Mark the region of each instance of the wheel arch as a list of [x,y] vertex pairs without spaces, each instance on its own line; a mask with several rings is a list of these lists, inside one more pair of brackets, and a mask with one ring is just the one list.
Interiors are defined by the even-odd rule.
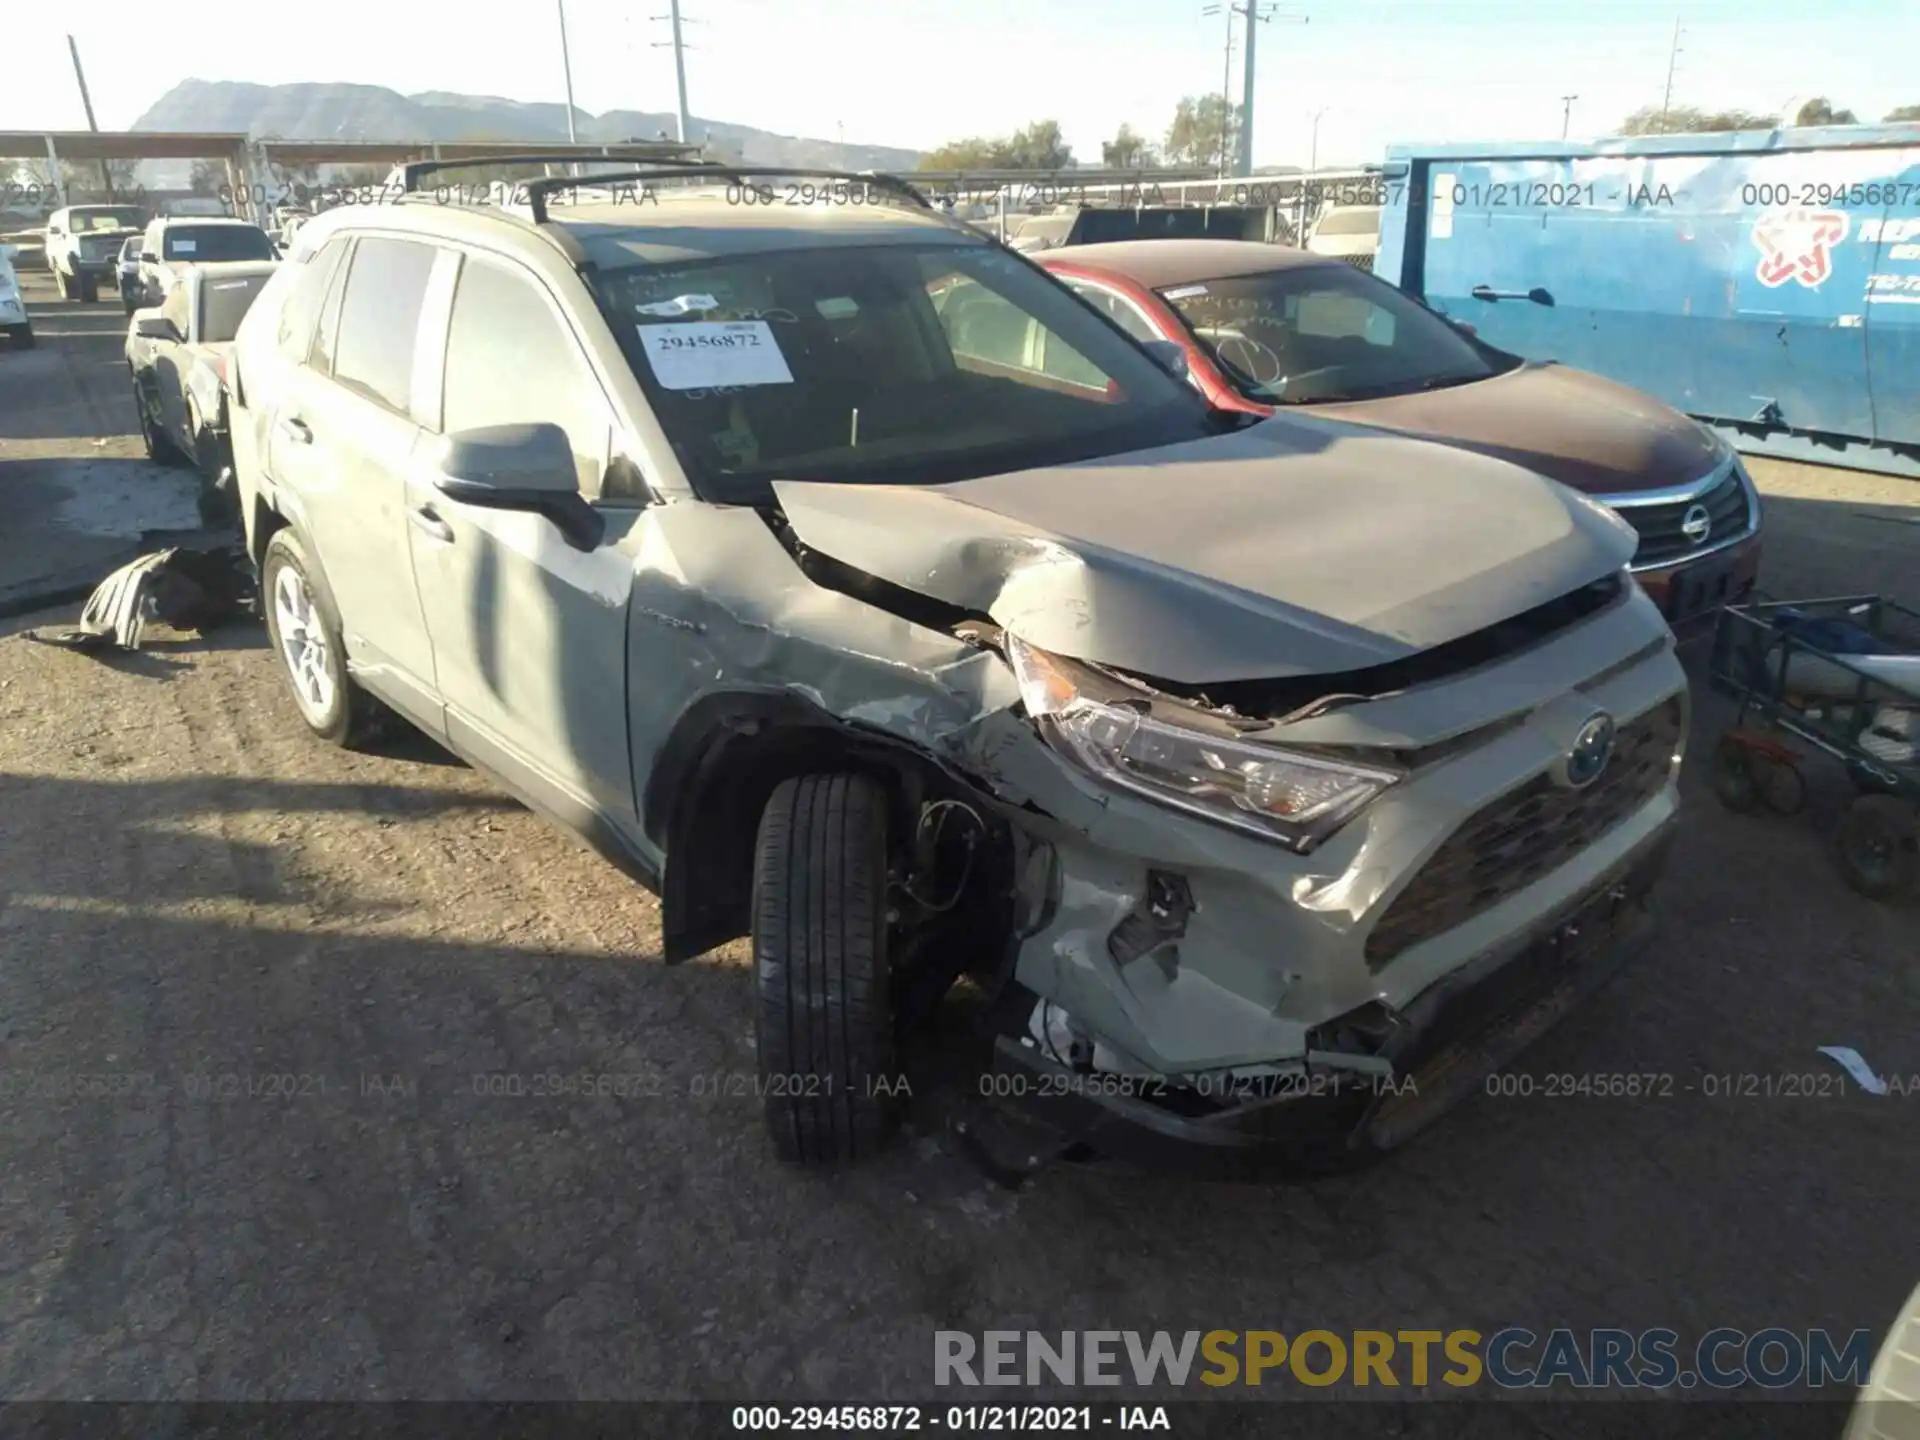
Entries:
[[921,800],[930,795],[975,793],[972,786],[916,746],[882,733],[854,727],[802,697],[783,691],[734,691],[705,696],[684,711],[661,750],[645,788],[642,809],[649,839],[664,851],[661,886],[663,957],[677,964],[749,933],[755,851],[761,814],[777,785],[796,775],[844,771],[870,775],[885,785],[894,805],[895,834],[917,813]]

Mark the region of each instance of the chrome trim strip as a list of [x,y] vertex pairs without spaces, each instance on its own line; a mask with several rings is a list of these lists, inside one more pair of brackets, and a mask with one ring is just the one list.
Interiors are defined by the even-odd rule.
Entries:
[[1604,494],[1592,496],[1595,500],[1612,508],[1622,509],[1687,502],[1701,498],[1724,482],[1737,463],[1737,456],[1731,455],[1696,481],[1659,490],[1632,492],[1614,495]]
[[1636,575],[1665,570],[1695,562],[1743,543],[1758,533],[1759,501],[1757,491],[1739,463],[1737,454],[1732,454],[1700,480],[1659,491],[1641,492],[1620,497],[1594,496],[1595,500],[1612,508],[1628,508],[1695,500],[1717,488],[1731,474],[1737,479],[1746,502],[1746,520],[1737,533],[1715,541],[1707,546],[1654,562],[1628,564],[1629,572]]

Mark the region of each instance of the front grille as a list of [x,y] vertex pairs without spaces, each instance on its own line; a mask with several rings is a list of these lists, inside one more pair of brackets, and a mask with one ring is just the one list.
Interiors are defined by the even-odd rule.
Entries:
[[[1675,563],[1697,550],[1719,544],[1745,533],[1752,523],[1746,493],[1738,473],[1730,468],[1724,479],[1698,499],[1653,505],[1621,507],[1617,512],[1635,528],[1641,538],[1633,562],[1637,568]],[[1697,504],[1706,507],[1711,523],[1707,536],[1700,540],[1689,539],[1681,530],[1685,515]]]
[[1545,773],[1484,807],[1449,837],[1385,912],[1368,937],[1365,952],[1369,966],[1376,971],[1413,946],[1456,927],[1564,865],[1656,796],[1665,784],[1681,739],[1682,703],[1676,698],[1619,727],[1612,757],[1599,779],[1580,791],[1559,786]]
[[1342,257],[1349,263],[1357,268],[1369,272],[1373,272],[1375,256],[1369,253]]

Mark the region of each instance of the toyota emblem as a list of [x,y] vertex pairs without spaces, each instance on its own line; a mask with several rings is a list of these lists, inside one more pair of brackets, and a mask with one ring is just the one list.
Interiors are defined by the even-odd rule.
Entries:
[[1589,719],[1578,733],[1561,766],[1564,783],[1571,789],[1585,788],[1599,778],[1610,760],[1615,740],[1615,723],[1611,716],[1600,712]]
[[1696,503],[1688,508],[1684,514],[1681,523],[1681,532],[1688,542],[1696,546],[1704,543],[1709,537],[1712,527],[1712,516],[1705,505]]

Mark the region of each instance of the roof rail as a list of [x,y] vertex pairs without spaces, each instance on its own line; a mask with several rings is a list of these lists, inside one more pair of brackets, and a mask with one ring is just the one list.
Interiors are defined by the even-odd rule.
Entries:
[[[599,156],[575,152],[564,154],[541,152],[537,153],[518,153],[447,160],[435,160],[410,162],[400,167],[402,193],[416,193],[419,188],[419,181],[429,175],[452,169],[472,169],[490,166],[517,164],[599,164],[616,163],[639,164],[645,161],[628,161],[618,156]],[[697,170],[714,170],[718,168],[715,162],[672,162],[690,166]]]
[[587,177],[553,177],[524,182],[524,190],[536,224],[547,221],[546,196],[559,191],[650,179],[710,176],[724,178],[744,187],[747,177],[804,177],[835,180],[889,190],[930,211],[935,208],[915,186],[900,177],[879,171],[850,172],[827,169],[726,165],[715,162],[639,162],[629,170]]

